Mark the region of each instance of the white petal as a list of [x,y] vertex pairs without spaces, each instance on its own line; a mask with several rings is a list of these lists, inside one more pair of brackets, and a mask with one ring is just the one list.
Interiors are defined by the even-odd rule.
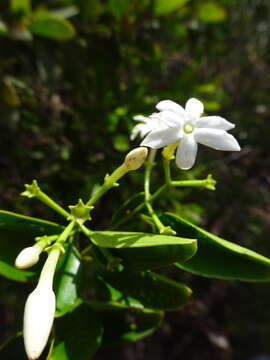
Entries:
[[205,117],[202,117],[196,121],[196,127],[201,128],[212,128],[224,130],[229,130],[235,127],[235,125],[234,124],[219,116],[209,116]]
[[159,111],[163,111],[167,110],[170,111],[183,115],[185,114],[185,111],[183,107],[175,102],[174,102],[170,100],[162,100],[164,101],[160,101],[156,106],[156,107]]
[[176,128],[171,128],[155,130],[153,131],[149,134],[147,136],[140,145],[141,146],[146,146],[151,148],[158,149],[170,144],[177,142],[181,137],[182,136],[182,132],[180,128],[178,127]]
[[[159,120],[165,124],[170,127],[175,127],[183,125],[184,121],[184,117],[179,114],[171,111],[168,111],[164,110],[166,111],[161,111],[158,115],[158,116]],[[154,119],[157,115],[153,115],[153,117]]]
[[23,333],[26,352],[29,359],[37,359],[41,354],[47,343],[51,330],[53,324],[55,309],[55,296],[52,290],[47,288],[41,288],[37,287],[29,296],[25,305],[24,318]]
[[195,140],[199,143],[208,146],[217,150],[230,151],[239,151],[241,150],[239,145],[236,139],[230,134],[223,130],[217,129],[203,128],[199,128],[201,129],[195,129],[194,134]]
[[188,100],[185,107],[186,112],[188,113],[191,118],[199,118],[202,113],[203,113],[204,109],[203,103],[200,101],[194,98],[192,98]]
[[142,115],[135,115],[134,117],[133,115],[133,120],[137,121],[146,122],[147,122],[148,119],[149,118]]
[[197,151],[197,144],[192,133],[188,135],[185,135],[181,140],[176,153],[176,163],[179,168],[186,170],[190,169],[194,164],[195,162]]

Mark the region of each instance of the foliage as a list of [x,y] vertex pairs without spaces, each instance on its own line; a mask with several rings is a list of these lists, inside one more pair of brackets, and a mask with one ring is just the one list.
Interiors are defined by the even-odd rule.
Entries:
[[[202,153],[201,157],[206,165],[196,167],[193,171],[183,175],[184,179],[202,178],[209,169],[222,181],[215,195],[199,191],[171,189],[171,196],[162,198],[158,202],[164,209],[172,211],[193,222],[203,222],[216,233],[223,232],[225,237],[263,253],[270,253],[266,240],[269,225],[268,158],[269,106],[267,72],[269,50],[268,21],[269,5],[267,1],[244,0],[202,1],[112,1],[84,0],[31,1],[14,0],[1,3],[0,38],[2,52],[0,60],[1,84],[1,162],[3,173],[0,180],[1,208],[16,209],[25,214],[43,217],[62,224],[60,220],[33,200],[29,210],[25,200],[15,199],[21,190],[21,183],[27,183],[37,176],[47,193],[52,193],[65,204],[75,203],[78,197],[85,199],[105,174],[111,172],[114,164],[129,147],[128,135],[132,125],[131,117],[139,112],[148,114],[158,100],[169,98],[182,102],[195,95],[204,100],[208,113],[222,108],[225,117],[237,123],[241,130],[240,141],[244,150],[241,156]],[[56,331],[69,322],[76,324],[76,318],[85,314],[85,320],[91,317],[95,341],[90,344],[78,344],[89,354],[95,351],[101,343],[102,334],[104,343],[137,340],[150,333],[159,326],[162,316],[162,309],[152,309],[130,294],[134,306],[129,307],[121,300],[121,290],[105,280],[104,270],[97,269],[100,281],[96,286],[102,289],[104,298],[95,298],[81,287],[82,278],[89,275],[79,254],[72,248],[67,248],[65,256],[59,266],[56,279],[57,313]],[[35,278],[39,272],[38,266],[33,271],[17,270],[11,266],[18,251],[38,236],[51,234],[49,227],[62,228],[58,225],[28,218],[33,226],[23,227],[25,218],[21,218],[21,228],[12,227],[12,231],[7,234],[6,222],[14,217],[1,212],[1,252],[0,273],[14,280],[25,281]],[[122,259],[129,271],[148,270],[144,265],[152,262],[150,269],[178,262],[177,257],[186,256],[180,246],[166,245],[154,247],[150,253],[147,248],[113,249],[113,255]],[[121,190],[107,194],[106,206],[97,204],[93,218],[94,229],[107,229],[114,210],[111,204],[123,204],[131,188],[136,188],[141,180],[141,174],[131,173],[121,185]],[[186,220],[179,219],[182,224],[180,237],[202,237],[202,247],[191,260],[178,265],[183,269],[198,272],[192,265],[211,243],[204,245],[205,238],[191,223],[186,236]],[[127,222],[116,231],[149,232],[148,224],[136,218],[134,223]],[[138,205],[140,194],[115,214],[116,222]],[[73,354],[74,349],[66,349],[63,344],[68,340],[57,336],[53,359],[60,352]],[[267,277],[267,262],[256,255],[250,261],[261,267],[259,273]],[[118,331],[111,329],[110,318],[119,325]],[[217,274],[215,269],[214,277],[229,278],[228,273]],[[218,252],[226,261],[226,251],[222,247]],[[251,268],[249,261],[243,255],[247,271]],[[12,344],[8,353],[2,353],[5,359],[12,354]],[[159,176],[154,174],[153,184],[158,184]],[[97,253],[104,267],[104,254]],[[106,308],[104,301],[110,302],[110,308]],[[6,246],[8,240],[15,246]],[[212,159],[223,159],[220,163]]]

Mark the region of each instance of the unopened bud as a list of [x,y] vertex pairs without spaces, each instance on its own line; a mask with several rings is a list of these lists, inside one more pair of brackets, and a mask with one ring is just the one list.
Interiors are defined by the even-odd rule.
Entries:
[[46,286],[38,286],[29,296],[25,305],[24,318],[23,334],[24,338],[25,349],[29,360],[33,360],[38,359],[46,345],[50,334],[53,323],[55,311],[55,295],[52,289],[50,289]]
[[36,244],[31,247],[28,247],[22,250],[17,257],[15,261],[15,264],[16,268],[21,269],[25,269],[30,267],[34,265],[39,261],[39,257],[41,253],[44,249],[49,243],[48,238],[43,236],[43,240],[39,240]]
[[34,265],[38,262],[40,254],[40,252],[41,252],[39,248],[32,246],[34,247],[29,247],[25,248],[20,252],[15,261],[15,264],[16,268],[21,269],[25,269],[30,267]]
[[131,151],[126,155],[124,163],[130,171],[131,170],[136,170],[140,168],[145,161],[148,154],[148,149],[145,147],[139,147],[137,148],[136,148]]
[[23,335],[24,339],[25,349],[29,360],[36,360],[40,356],[46,345],[50,334],[53,323],[56,305],[55,295],[52,288],[55,269],[61,252],[60,247],[54,247],[50,252],[42,270],[37,287],[29,296],[26,302],[24,313]]

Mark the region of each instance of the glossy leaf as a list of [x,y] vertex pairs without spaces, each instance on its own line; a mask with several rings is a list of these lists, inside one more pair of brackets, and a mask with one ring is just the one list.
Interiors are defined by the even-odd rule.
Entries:
[[114,255],[122,259],[122,263],[126,269],[137,271],[148,270],[170,265],[178,261],[185,261],[194,255],[197,249],[197,241],[193,239],[186,239],[173,236],[169,236],[143,233],[127,232],[100,231],[92,234],[90,239],[98,246],[102,247],[115,248],[111,250]]
[[35,271],[27,270],[19,270],[14,267],[14,262],[18,254],[24,247],[31,246],[34,242],[35,237],[39,236],[56,234],[62,232],[62,227],[58,224],[35,218],[25,216],[5,211],[0,211],[0,274],[10,279],[23,282],[27,281],[35,276]]
[[162,221],[167,225],[171,226],[179,235],[197,237],[198,241],[198,250],[194,257],[186,262],[178,262],[176,265],[185,270],[199,275],[216,278],[249,281],[270,281],[270,259],[248,249],[231,242],[225,240],[200,228],[185,220],[173,214],[167,213],[162,216]]
[[151,272],[131,273],[124,271],[120,273],[104,271],[102,274],[103,281],[107,287],[110,294],[110,301],[117,302],[136,308],[145,308],[157,310],[174,310],[180,308],[186,304],[192,291],[184,285],[160,275]]
[[172,236],[145,233],[135,232],[106,231],[98,231],[91,234],[91,239],[96,246],[107,248],[134,248],[149,247],[171,245],[193,246],[196,240],[192,239],[183,238]]
[[55,344],[50,357],[50,360],[88,360],[97,350],[101,344],[103,331],[102,323],[96,313],[88,306],[84,305],[81,305],[72,312],[60,318],[55,320],[55,329],[56,337]]
[[179,9],[187,3],[190,1],[188,0],[155,0],[154,3],[154,9],[155,15],[159,16],[160,15],[166,15],[171,12],[175,11]]
[[48,12],[37,12],[33,17],[32,21],[29,28],[31,32],[37,35],[57,40],[66,40],[72,38],[75,34],[75,30],[72,24],[68,20]]
[[82,269],[81,260],[80,255],[74,246],[70,246],[64,263],[59,271],[56,275],[54,288],[56,296],[56,316],[61,316],[68,312],[72,311],[76,307],[81,304],[81,300],[79,296],[79,288],[81,279]]

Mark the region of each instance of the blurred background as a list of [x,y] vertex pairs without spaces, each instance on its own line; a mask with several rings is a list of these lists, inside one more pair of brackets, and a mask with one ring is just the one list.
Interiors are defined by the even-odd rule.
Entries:
[[[36,178],[43,189],[65,206],[76,203],[78,198],[87,199],[92,190],[102,181],[105,173],[110,172],[121,162],[127,151],[140,143],[138,139],[131,143],[128,136],[135,123],[131,118],[137,114],[149,115],[158,101],[168,99],[184,104],[188,98],[195,97],[204,102],[206,114],[219,114],[237,125],[233,132],[243,148],[240,153],[215,152],[201,146],[195,168],[187,172],[174,168],[174,177],[180,179],[204,178],[210,172],[218,182],[216,192],[201,189],[174,191],[170,199],[160,199],[160,209],[173,211],[225,238],[270,256],[269,230],[270,226],[270,159],[269,155],[270,113],[270,0],[41,0],[7,0],[0,3],[0,205],[2,209],[58,221],[54,213],[35,200],[28,200],[19,196],[24,184]],[[167,314],[164,324],[155,334],[141,342],[102,350],[93,359],[100,360],[114,356],[124,360],[162,359],[217,360],[266,360],[270,354],[269,284],[253,284],[206,279],[166,268],[165,273],[186,283],[193,288],[193,301],[181,311]],[[18,299],[25,298],[30,288],[1,278],[0,287],[0,341],[4,340],[21,327],[22,304]],[[137,171],[121,180],[121,187],[107,195],[96,208],[93,226],[98,229],[108,228],[113,213],[134,189],[134,193],[141,190],[143,172]],[[161,174],[158,169],[152,187],[158,187]]]

